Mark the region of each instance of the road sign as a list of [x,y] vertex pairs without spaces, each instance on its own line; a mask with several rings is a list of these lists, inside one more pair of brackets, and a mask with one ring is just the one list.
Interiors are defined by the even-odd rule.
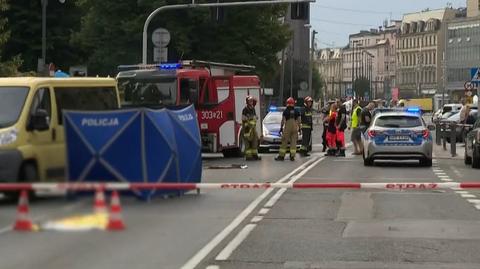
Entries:
[[346,91],[346,95],[352,97],[353,95],[353,89],[351,88],[347,88]]
[[475,86],[473,85],[475,84],[469,81],[467,81],[466,83],[465,81],[464,88],[466,91],[470,91],[474,89]]
[[476,67],[478,68],[472,68],[471,71],[471,81],[474,82],[480,82],[480,68]]
[[156,47],[166,47],[169,43],[171,39],[171,38],[170,34],[168,30],[163,28],[157,28],[152,34],[152,41]]
[[155,47],[154,50],[154,62],[159,63],[163,63],[168,62],[168,48]]

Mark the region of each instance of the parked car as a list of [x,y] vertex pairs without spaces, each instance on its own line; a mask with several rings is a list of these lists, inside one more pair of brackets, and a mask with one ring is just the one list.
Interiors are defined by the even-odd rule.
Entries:
[[[456,142],[463,142],[465,141],[465,137],[469,129],[468,127],[458,126],[456,128]],[[441,122],[442,123],[448,124],[453,123],[459,124],[460,122],[460,113],[457,112],[445,119],[442,119]],[[475,106],[470,109],[469,117],[467,120],[467,124],[473,124],[477,118],[478,110]],[[449,131],[451,130],[449,125],[445,128],[446,133],[447,132],[451,132]],[[450,138],[448,135],[447,140],[447,142],[451,143],[450,142]]]
[[462,105],[460,104],[446,104],[440,109],[432,115],[432,122],[439,120],[445,119],[456,113],[458,113],[461,109]]
[[365,166],[369,166],[373,165],[375,160],[379,159],[386,160],[419,160],[421,166],[432,166],[432,153],[433,145],[430,130],[433,130],[434,126],[427,126],[422,118],[420,113],[408,111],[395,111],[382,113],[378,113],[373,120],[371,125],[367,130],[363,136],[362,141],[364,145],[363,157]]
[[[261,141],[259,148],[260,152],[268,153],[271,150],[278,150],[281,144],[281,140],[280,127],[282,119],[282,114],[285,109],[284,107],[273,107],[268,111],[270,111],[265,117],[262,122],[262,126],[263,138]],[[297,144],[297,150],[301,146],[302,136],[299,134]],[[295,108],[300,111],[301,108]]]
[[477,119],[471,131],[468,132],[466,136],[465,155],[464,160],[467,165],[471,164],[473,168],[480,169],[480,118],[477,118]]

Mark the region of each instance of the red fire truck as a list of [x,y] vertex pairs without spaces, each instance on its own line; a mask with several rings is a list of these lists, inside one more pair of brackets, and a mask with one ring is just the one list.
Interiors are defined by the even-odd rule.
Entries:
[[[260,101],[256,107],[257,115],[260,115],[261,99],[261,88],[258,76],[252,75],[241,75],[241,73],[252,72],[253,66],[227,64],[202,61],[182,61],[182,63],[150,65],[119,66],[120,71],[117,76],[118,86],[120,91],[123,107],[147,107],[151,108],[178,107],[194,104],[196,109],[200,128],[204,152],[221,152],[227,157],[240,156],[243,150],[242,131],[241,124],[242,112],[247,94],[253,96]],[[261,134],[261,125],[260,122],[257,126],[257,132]]]

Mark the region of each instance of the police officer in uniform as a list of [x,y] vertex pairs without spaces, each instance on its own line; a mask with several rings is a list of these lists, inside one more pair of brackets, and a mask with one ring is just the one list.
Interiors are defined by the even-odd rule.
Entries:
[[246,106],[242,112],[242,117],[243,135],[245,146],[245,160],[259,160],[262,158],[258,156],[258,135],[256,130],[256,126],[258,119],[256,113],[255,108],[257,101],[254,97],[250,96],[246,96]]
[[290,143],[290,160],[293,161],[295,160],[296,150],[296,143],[298,139],[298,133],[300,129],[300,113],[295,108],[295,99],[291,97],[287,99],[287,107],[283,113],[282,121],[280,130],[282,134],[281,144],[279,154],[274,160],[283,161],[285,157],[288,143]]
[[310,154],[308,153],[311,149],[311,136],[313,128],[313,121],[312,114],[313,110],[312,108],[313,104],[313,100],[310,96],[306,96],[304,100],[304,110],[301,115],[301,123],[302,141],[302,145],[300,149],[300,152],[302,156],[310,156]]

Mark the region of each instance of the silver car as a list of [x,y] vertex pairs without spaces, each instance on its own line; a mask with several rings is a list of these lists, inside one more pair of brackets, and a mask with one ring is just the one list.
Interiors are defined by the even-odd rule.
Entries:
[[422,166],[432,166],[432,151],[433,147],[432,136],[430,132],[435,127],[431,126],[427,126],[418,111],[409,111],[408,109],[404,111],[383,112],[375,116],[370,127],[365,132],[362,139],[364,147],[363,157],[365,166],[369,166],[373,165],[375,160],[379,159],[392,160],[408,160],[410,159],[419,160]]

